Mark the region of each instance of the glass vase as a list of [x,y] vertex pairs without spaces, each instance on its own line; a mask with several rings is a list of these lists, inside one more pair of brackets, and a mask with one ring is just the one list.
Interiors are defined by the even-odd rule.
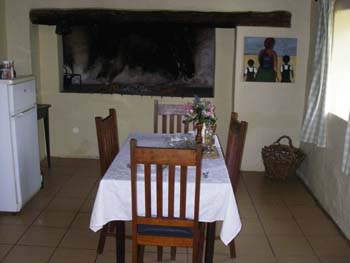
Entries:
[[217,126],[216,123],[212,123],[211,125],[210,123],[210,127],[212,131],[212,133],[211,144],[214,145],[215,145],[215,134]]
[[205,147],[207,153],[211,153],[213,150],[212,148],[214,140],[214,131],[212,125],[208,123],[205,127],[204,143]]

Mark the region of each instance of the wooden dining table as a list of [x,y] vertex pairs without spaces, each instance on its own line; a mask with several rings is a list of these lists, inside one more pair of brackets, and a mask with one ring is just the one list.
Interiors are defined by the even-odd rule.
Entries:
[[[131,199],[130,143],[131,138],[136,138],[139,146],[156,147],[187,147],[194,142],[194,138],[193,134],[148,134],[137,133],[129,135],[118,154],[101,180],[98,189],[90,221],[90,229],[96,232],[101,229],[107,222],[116,221],[117,231],[116,235],[117,241],[117,263],[124,262],[125,258],[125,231],[123,222],[132,220]],[[234,239],[241,229],[241,223],[234,194],[232,188],[219,141],[216,136],[215,143],[216,154],[203,154],[202,165],[202,171],[199,214],[199,221],[207,223],[206,247],[205,252],[205,263],[213,262],[214,243],[215,235],[215,222],[222,221],[222,225],[220,233],[220,238],[226,246]],[[187,191],[191,191],[191,169],[188,170],[189,176],[188,182],[189,186]],[[151,181],[155,180],[155,171]],[[190,212],[192,207],[187,207]],[[189,197],[192,194],[188,192]],[[174,182],[178,182],[176,178]]]

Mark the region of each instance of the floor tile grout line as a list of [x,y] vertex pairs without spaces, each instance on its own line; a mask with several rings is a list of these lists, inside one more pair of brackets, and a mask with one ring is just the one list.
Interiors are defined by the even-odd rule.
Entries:
[[22,238],[34,224],[34,223],[44,212],[51,203],[52,203],[58,192],[58,190],[53,196],[51,199],[43,209],[42,208],[36,217],[35,217],[31,223],[31,225],[30,223],[22,234],[17,240],[14,245],[14,246],[18,245],[22,245],[18,243]]
[[244,176],[241,176],[243,180],[242,180],[245,186],[247,192],[251,200],[250,200],[252,204],[257,215],[259,221],[264,232],[264,234],[267,240],[271,251],[276,262],[278,261],[277,255],[276,255],[271,243],[270,239],[267,233],[261,218],[260,214],[259,214],[254,201],[253,200],[252,196],[248,187],[247,188],[247,183],[245,181]]
[[[96,183],[100,180],[100,177],[96,178],[94,183],[91,187],[89,192],[87,193],[85,198],[84,198],[82,203],[75,213],[75,214],[71,222],[67,228],[67,229],[58,243],[48,261],[48,263],[50,262],[54,255],[57,250],[65,237],[67,233],[71,228],[81,209],[84,205],[87,200],[89,199],[89,195],[90,195],[94,188]],[[77,166],[76,169],[76,170],[73,174],[69,179],[70,179],[76,175],[76,171],[79,170]],[[68,182],[65,183],[67,184],[62,185],[61,189],[57,192],[57,194],[61,191],[64,185],[67,185]],[[94,261],[95,263],[96,261],[98,256],[96,252],[96,255]],[[61,166],[64,167],[64,165]]]
[[[350,241],[345,234],[336,223],[335,221],[322,205],[315,195],[313,194],[311,190],[305,182],[299,177],[298,178],[299,182],[301,183],[306,191],[312,198],[316,206],[321,209],[324,214],[326,217],[326,218],[330,220],[336,228],[339,233],[345,240],[348,244],[349,248],[350,246]],[[349,262],[350,263],[350,259]]]
[[15,244],[9,244],[11,247],[0,260],[0,263],[4,261],[7,256],[9,255],[10,251],[12,251],[12,250],[15,246]]
[[[50,248],[54,248],[53,246],[37,245],[24,244],[20,244],[19,246],[28,247],[33,247],[33,246],[37,247]],[[85,250],[94,251],[97,249],[85,248],[76,248],[70,247],[66,247],[63,249],[72,250]]]
[[[290,208],[290,207],[282,197],[281,199],[285,207],[287,208],[291,215],[294,222],[296,223],[304,238],[307,242],[312,250],[313,254],[313,256],[315,256],[319,262],[323,262],[322,261],[316,252],[311,244],[311,243],[307,236],[304,232],[300,226],[300,225],[296,219]],[[249,188],[247,186],[245,182],[245,184],[246,188],[249,195],[250,196]],[[268,238],[269,241],[269,237],[266,233],[266,237]],[[261,221],[261,223],[263,228],[264,228],[264,226]],[[260,217],[258,213],[258,215],[260,221]],[[252,202],[254,204],[254,208],[255,206],[254,202]],[[303,184],[299,182],[301,185]],[[317,203],[316,206],[318,206]]]
[[[286,198],[282,198],[283,205],[287,208],[290,213],[292,217],[292,219],[297,225],[303,237],[309,245],[311,249],[312,253],[312,255],[317,261],[318,262],[323,262],[322,257],[318,255],[313,247],[310,242],[309,237],[302,229],[299,223],[294,214],[291,210],[291,207],[293,207],[293,205],[289,205],[285,199]],[[254,199],[251,194],[251,192],[250,183],[248,183],[243,177],[243,181],[247,192],[249,197],[250,197],[254,208],[256,208],[255,204]],[[317,207],[319,207],[319,205],[316,201],[313,205]],[[303,187],[303,182],[298,181],[298,184],[302,185]],[[261,218],[257,212],[259,220],[262,222]],[[269,241],[269,235],[265,234],[268,239]],[[306,191],[306,194],[310,195],[310,193]],[[323,216],[327,217],[327,213]],[[298,204],[301,205],[307,205],[305,204]],[[264,229],[264,224],[262,224],[262,225]]]
[[[81,209],[85,203],[88,199],[89,195],[93,189],[95,184],[99,179],[100,178],[96,178],[96,180],[93,186],[91,186],[91,188],[89,192],[87,194],[79,208],[77,209],[73,218],[70,223],[65,232],[62,236],[55,248],[52,254],[48,260],[47,263],[49,263],[52,259],[54,255],[57,250],[68,232],[71,228]],[[96,262],[97,258],[97,252],[95,258],[94,262]],[[73,174],[72,178],[74,176]]]
[[[44,212],[53,201],[57,194],[58,194],[59,190],[53,195],[53,197],[51,199],[44,208],[42,208],[38,214],[28,226],[26,226],[26,228],[23,233],[19,237],[8,252],[7,252],[5,256],[4,256],[2,261],[6,259],[6,258],[14,248],[14,247],[18,246],[22,246],[22,245],[18,243],[28,231],[33,225],[34,223]],[[63,185],[59,187],[61,188],[60,189],[64,186]],[[45,185],[44,186],[45,188]]]
[[[14,247],[18,245],[20,246],[22,245],[18,243],[29,230],[32,226],[35,226],[34,223],[46,210],[57,196],[58,194],[67,183],[74,175],[74,173],[72,173],[72,174],[66,182],[59,186],[59,189],[54,193],[52,198],[51,199],[44,208],[41,209],[39,214],[35,217],[31,224],[29,225],[28,226],[21,236],[19,237],[14,245],[11,249],[12,251],[13,247]],[[48,261],[46,262],[49,262],[54,254],[56,250],[56,248],[55,247]],[[72,220],[72,223],[75,219],[75,216]],[[66,231],[63,236],[64,237],[67,232],[68,231]],[[52,175],[48,175],[48,174],[45,176],[54,176]],[[77,211],[78,214],[80,208]],[[45,185],[44,186],[45,188]],[[85,200],[84,201],[85,203]]]
[[314,249],[310,241],[307,237],[300,225],[297,219],[293,213],[293,212],[290,208],[290,207],[282,197],[282,201],[285,205],[290,213],[291,213],[293,220],[297,225],[303,236],[309,245],[312,250],[314,256],[316,256],[316,257],[320,263],[323,261],[321,259],[318,255]]
[[[330,221],[337,230],[339,235],[347,241],[350,247],[350,242],[334,221],[327,212],[322,206],[317,199],[312,193],[305,183],[299,178],[298,177],[298,181],[303,187],[303,188],[306,192],[313,200],[314,204],[313,205],[305,204],[299,204],[300,207],[301,206],[312,206],[316,207],[321,210],[322,213],[324,217]],[[314,253],[314,254],[321,263],[322,261],[321,256],[318,255],[314,249],[308,237],[313,235],[307,235],[302,229],[296,217],[295,221],[304,236],[311,247]],[[287,203],[287,208],[289,209],[294,218],[294,215],[290,209],[291,208],[289,207],[294,205],[288,205]],[[296,204],[293,206],[299,206]]]

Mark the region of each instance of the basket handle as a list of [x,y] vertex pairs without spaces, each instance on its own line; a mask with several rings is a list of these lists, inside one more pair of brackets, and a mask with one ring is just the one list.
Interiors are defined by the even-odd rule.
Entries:
[[282,136],[275,141],[274,144],[280,144],[280,141],[283,139],[288,139],[289,146],[293,148],[294,148],[293,143],[292,145],[292,140],[289,136],[285,135]]

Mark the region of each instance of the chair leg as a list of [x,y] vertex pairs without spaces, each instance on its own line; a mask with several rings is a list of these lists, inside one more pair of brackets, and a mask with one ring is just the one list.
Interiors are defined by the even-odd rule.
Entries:
[[199,244],[198,257],[198,261],[202,263],[203,257],[204,242],[205,234],[206,224],[205,223],[201,223],[200,230]]
[[203,224],[199,223],[197,231],[198,231],[198,235],[194,237],[192,251],[192,263],[201,263],[202,259],[200,255],[201,253],[201,246],[202,230],[202,225]]
[[175,261],[176,259],[176,247],[171,247],[170,255],[170,259],[171,261]]
[[[117,262],[125,262],[125,222],[121,221],[117,221],[116,224],[116,248]],[[137,252],[135,249],[135,253]],[[137,261],[137,258],[136,259]]]
[[103,252],[106,239],[107,236],[116,232],[116,224],[115,220],[104,225],[101,231],[98,245],[97,252],[98,254],[102,254]]
[[163,247],[159,246],[157,246],[157,261],[160,262],[162,261],[163,257]]
[[142,245],[138,245],[138,248],[137,255],[138,253],[137,258],[138,256],[137,262],[139,263],[143,263],[144,253],[144,247],[146,246]]
[[205,263],[213,263],[214,248],[215,238],[215,234],[216,222],[211,222],[213,223],[207,223],[206,239],[205,252]]
[[236,254],[235,243],[234,239],[230,242],[229,246],[230,252],[230,257],[232,258],[236,258]]
[[[136,242],[136,239],[133,238],[131,246],[131,262],[134,263],[138,263],[138,262],[140,258],[139,246]],[[117,259],[117,263],[119,263],[118,258]]]
[[108,227],[109,227],[107,223],[106,225],[104,225],[101,231],[99,241],[98,243],[97,254],[102,254],[103,252],[106,239],[106,235],[108,231]]
[[[138,243],[137,245],[136,240],[133,240],[132,243],[132,263],[137,263],[139,258],[138,247]],[[117,261],[118,263],[118,258]]]
[[197,258],[198,250],[197,246],[193,246],[192,251],[192,263],[198,263],[199,261],[198,256]]

